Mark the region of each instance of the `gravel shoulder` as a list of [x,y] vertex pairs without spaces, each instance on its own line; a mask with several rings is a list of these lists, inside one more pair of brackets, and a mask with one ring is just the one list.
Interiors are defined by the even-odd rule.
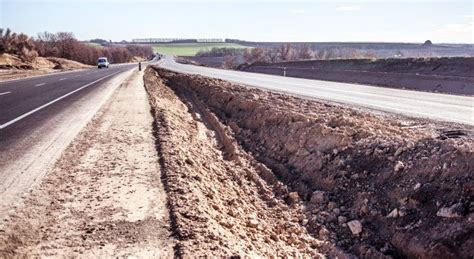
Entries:
[[152,131],[153,119],[149,113],[150,109],[142,81],[142,73],[135,71],[118,89],[87,126],[79,134],[44,178],[40,185],[28,194],[25,198],[2,224],[0,235],[0,257],[24,256],[33,257],[98,257],[127,256],[132,255],[145,258],[154,257],[172,257],[174,242],[170,235],[169,213],[166,207],[167,200],[161,180],[161,174]]

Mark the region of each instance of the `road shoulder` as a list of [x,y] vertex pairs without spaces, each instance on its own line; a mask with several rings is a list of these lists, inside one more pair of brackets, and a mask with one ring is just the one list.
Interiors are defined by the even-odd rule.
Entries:
[[53,256],[71,256],[102,257],[135,255],[141,257],[169,257],[173,255],[173,241],[170,237],[168,213],[166,206],[166,196],[162,185],[159,165],[152,132],[153,119],[149,112],[149,105],[142,81],[142,73],[133,72],[94,117],[65,151],[52,169],[37,188],[29,194],[23,202],[9,218],[0,234],[0,255]]

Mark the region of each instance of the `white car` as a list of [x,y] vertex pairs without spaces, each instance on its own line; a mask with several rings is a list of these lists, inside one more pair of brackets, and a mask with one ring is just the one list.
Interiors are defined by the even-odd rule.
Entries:
[[107,58],[105,57],[99,57],[97,63],[98,68],[101,69],[102,67],[107,68],[109,68],[109,63]]

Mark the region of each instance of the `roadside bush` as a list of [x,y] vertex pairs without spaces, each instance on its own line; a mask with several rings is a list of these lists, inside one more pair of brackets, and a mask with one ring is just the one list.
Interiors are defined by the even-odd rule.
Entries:
[[224,48],[214,47],[210,50],[200,50],[196,55],[196,56],[201,57],[218,57],[233,56],[241,54],[244,50],[243,49],[233,48]]
[[76,39],[73,33],[69,32],[61,32],[53,33],[45,32],[39,33],[36,39],[33,39],[24,34],[20,34],[12,33],[10,29],[0,29],[0,53],[6,53],[18,55],[22,60],[30,62],[34,60],[37,56],[63,58],[91,65],[95,65],[97,61],[98,57],[104,56],[108,58],[114,63],[124,63],[132,61],[133,57],[148,58],[154,54],[152,48],[148,46],[131,45],[125,46],[116,46],[112,45],[103,47],[97,47],[80,41]]

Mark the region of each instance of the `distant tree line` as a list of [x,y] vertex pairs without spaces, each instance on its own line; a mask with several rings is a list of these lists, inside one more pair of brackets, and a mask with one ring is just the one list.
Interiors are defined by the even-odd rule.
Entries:
[[238,65],[236,61],[240,60],[246,63],[264,62],[269,63],[292,61],[315,60],[342,59],[376,58],[375,54],[368,51],[351,48],[326,48],[318,50],[312,50],[308,44],[301,44],[293,45],[289,43],[285,43],[275,47],[269,48],[260,48],[260,47],[240,49],[230,48],[219,48],[215,47],[210,50],[205,50],[197,52],[197,56],[204,57],[225,57],[223,67],[228,68],[232,68]]
[[0,54],[7,53],[17,55],[23,60],[31,62],[38,56],[47,57],[57,57],[72,60],[91,65],[95,65],[98,57],[104,56],[114,63],[123,63],[132,61],[134,57],[147,58],[153,56],[153,49],[149,46],[130,45],[124,46],[117,46],[111,45],[102,47],[94,46],[90,44],[82,42],[76,39],[72,32],[63,32],[51,33],[47,32],[39,33],[37,38],[32,38],[22,33],[18,34],[13,32],[9,29],[0,29]]
[[216,47],[211,48],[213,49],[207,50],[201,50],[197,52],[196,56],[201,57],[224,57],[230,55],[237,55],[243,53],[244,49],[240,48],[234,48]]

